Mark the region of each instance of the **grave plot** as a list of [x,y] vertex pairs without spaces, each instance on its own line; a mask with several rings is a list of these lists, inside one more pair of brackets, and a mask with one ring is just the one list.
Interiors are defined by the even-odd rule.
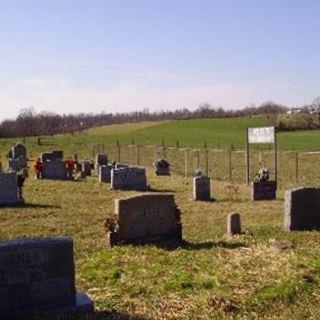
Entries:
[[171,240],[182,241],[182,227],[180,217],[180,212],[175,202],[173,194],[153,193],[149,193],[115,200],[115,220],[107,220],[106,226],[107,232],[107,245],[111,247],[119,244],[142,243],[149,243],[166,240]]
[[73,253],[73,241],[69,238],[57,237],[59,238],[41,238],[27,239],[4,241],[0,243],[0,318],[3,319],[25,317],[42,314],[60,314],[74,312],[93,312],[93,303],[86,294],[76,294]]

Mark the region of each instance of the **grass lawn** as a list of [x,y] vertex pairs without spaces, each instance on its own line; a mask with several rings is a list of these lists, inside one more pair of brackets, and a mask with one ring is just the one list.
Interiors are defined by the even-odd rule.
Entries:
[[[192,188],[191,179],[185,179],[180,176],[157,177],[149,171],[149,181],[152,187],[160,191],[170,189],[174,194],[182,213],[183,233],[186,244],[180,247],[155,245],[135,246],[124,246],[107,249],[104,222],[114,212],[114,199],[136,193],[109,190],[109,185],[100,185],[96,176],[80,182],[36,181],[30,177],[25,187],[26,207],[0,208],[0,236],[1,240],[20,237],[65,235],[73,238],[75,246],[76,278],[78,290],[88,292],[94,301],[98,311],[86,319],[298,319],[319,319],[320,281],[320,232],[282,232],[284,209],[283,190],[279,191],[278,200],[269,202],[253,202],[249,199],[250,189],[239,184],[239,191],[231,200],[226,191],[226,183],[213,181],[212,190],[217,202],[196,202],[191,200]],[[231,239],[225,237],[227,215],[232,212],[240,212],[244,233]],[[269,246],[272,241],[291,241],[294,249],[284,250],[273,249]],[[81,319],[78,317],[64,317],[63,319]]]

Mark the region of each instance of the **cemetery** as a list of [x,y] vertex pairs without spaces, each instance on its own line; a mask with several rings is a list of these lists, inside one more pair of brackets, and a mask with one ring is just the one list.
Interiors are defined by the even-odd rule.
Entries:
[[[21,200],[18,190],[17,172],[0,172],[0,215],[1,219],[0,248],[0,319],[10,319],[36,315],[43,319],[58,319],[62,315],[68,320],[85,318],[90,320],[107,319],[226,319],[242,318],[249,314],[249,320],[257,313],[261,319],[267,319],[270,312],[280,319],[284,308],[289,319],[302,308],[303,312],[317,313],[316,303],[309,296],[320,276],[314,258],[319,252],[317,244],[320,239],[319,190],[317,185],[301,186],[293,184],[284,186],[274,170],[275,157],[260,160],[258,165],[249,162],[250,172],[243,161],[243,170],[250,180],[239,183],[213,179],[198,153],[194,153],[195,162],[187,162],[189,174],[174,171],[181,158],[167,157],[151,161],[140,151],[139,158],[118,158],[109,146],[110,154],[100,153],[94,156],[78,154],[73,172],[79,172],[88,178],[81,183],[68,183],[64,154],[75,154],[64,150],[42,153],[43,179],[27,179]],[[303,307],[287,300],[287,296],[293,297],[304,301]],[[226,190],[235,190],[231,198]],[[160,172],[158,161],[165,170]],[[158,301],[151,305],[149,301]]]

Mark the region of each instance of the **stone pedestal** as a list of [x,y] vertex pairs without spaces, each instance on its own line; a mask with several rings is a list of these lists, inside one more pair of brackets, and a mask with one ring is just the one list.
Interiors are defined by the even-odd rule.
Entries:
[[276,190],[277,186],[276,185],[276,181],[261,181],[259,182],[253,182],[252,185],[252,192],[251,197],[252,195],[252,200],[275,200],[276,198]]

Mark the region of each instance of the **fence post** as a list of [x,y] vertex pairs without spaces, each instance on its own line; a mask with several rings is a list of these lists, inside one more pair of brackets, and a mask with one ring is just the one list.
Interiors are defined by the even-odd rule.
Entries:
[[185,152],[185,177],[189,176],[188,175],[188,149],[186,149]]
[[229,180],[231,183],[232,179],[232,150],[229,150]]
[[136,147],[136,156],[137,156],[136,160],[138,167],[140,164],[140,147],[138,144]]
[[178,139],[176,142],[176,148],[179,149],[180,145],[180,143]]
[[117,150],[117,161],[120,162],[121,160],[121,151],[120,144],[119,140],[116,140]]
[[295,157],[295,175],[296,183],[298,183],[299,179],[299,156],[298,152],[296,152]]
[[209,173],[208,170],[209,172],[208,168],[209,164],[208,166],[208,149],[205,149],[205,170],[207,178],[209,175]]

